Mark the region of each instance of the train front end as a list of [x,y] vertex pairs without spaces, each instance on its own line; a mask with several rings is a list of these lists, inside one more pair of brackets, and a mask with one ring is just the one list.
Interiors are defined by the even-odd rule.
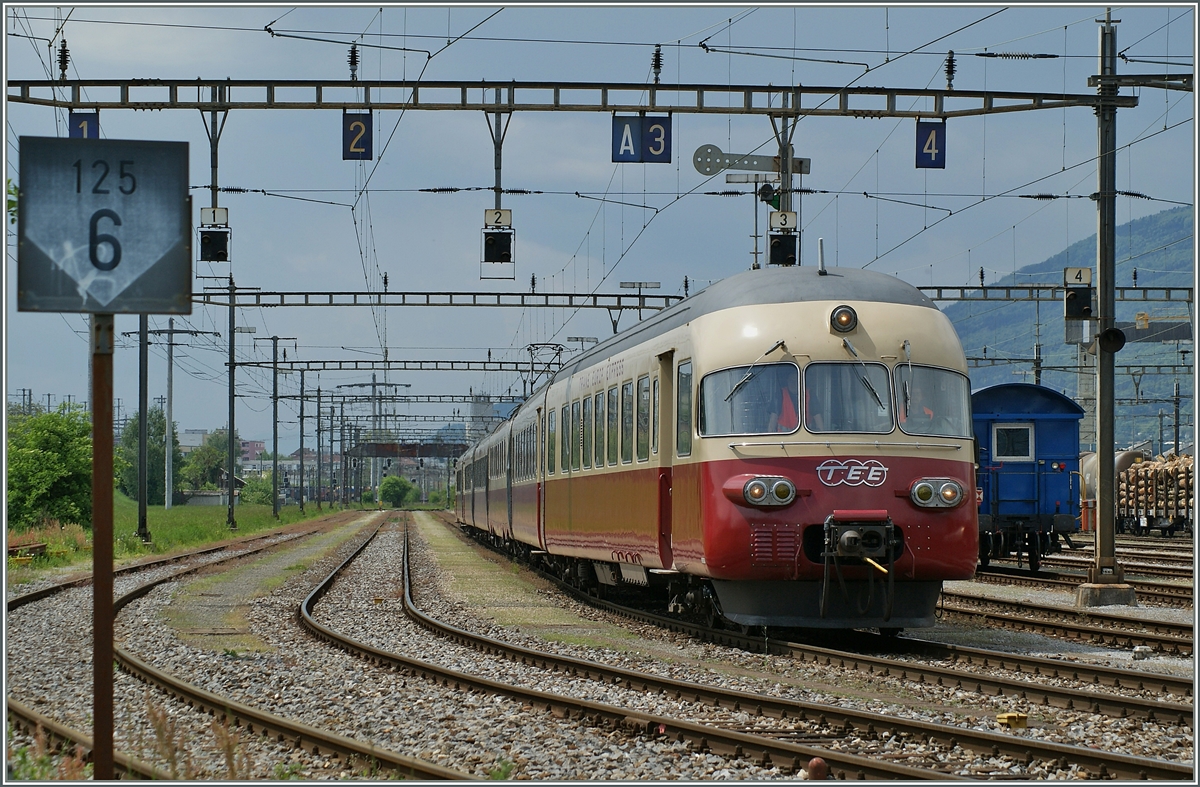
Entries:
[[969,385],[963,351],[950,321],[913,287],[890,277],[856,270],[833,271],[826,277],[806,268],[786,272],[799,286],[796,302],[749,304],[711,313],[693,322],[697,441],[690,461],[675,467],[675,505],[691,498],[694,518],[676,517],[673,543],[675,567],[710,578],[715,612],[739,625],[895,629],[931,626],[943,580],[971,578],[979,550]]

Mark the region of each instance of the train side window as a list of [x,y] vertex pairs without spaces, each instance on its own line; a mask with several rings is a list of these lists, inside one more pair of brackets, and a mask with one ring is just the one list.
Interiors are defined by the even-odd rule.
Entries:
[[692,365],[690,360],[679,364],[677,373],[676,442],[676,456],[689,456],[692,451],[692,432],[691,428],[692,416]]
[[992,426],[992,460],[996,462],[1011,461],[1034,461],[1034,424],[998,423]]
[[607,395],[608,401],[607,424],[607,464],[612,465],[618,464],[619,416],[618,389],[614,386],[609,389]]
[[605,394],[602,392],[596,394],[594,399],[595,403],[595,468],[602,468],[605,463]]
[[633,461],[634,419],[634,408],[633,381],[622,384],[621,391],[621,413],[622,417],[621,432],[621,463],[629,463]]
[[582,399],[583,439],[583,445],[582,464],[584,469],[590,469],[592,462],[592,446],[593,428],[591,404],[593,399],[589,396]]
[[571,406],[570,454],[570,464],[571,470],[576,471],[580,469],[580,451],[581,433],[580,410],[580,403],[577,399]]
[[555,472],[556,430],[555,419],[556,421],[556,414],[554,410],[550,410],[547,416],[546,439],[546,446],[545,450],[547,475],[553,475]]
[[568,471],[570,459],[570,408],[568,404],[564,404],[561,410],[561,427],[562,433],[560,441],[560,465],[564,474]]
[[650,387],[649,376],[643,376],[637,380],[637,458],[639,462],[648,460],[649,454],[650,398]]
[[651,413],[650,446],[652,454],[657,454],[659,449],[658,444],[659,420],[659,379],[657,376],[653,378],[652,386]]

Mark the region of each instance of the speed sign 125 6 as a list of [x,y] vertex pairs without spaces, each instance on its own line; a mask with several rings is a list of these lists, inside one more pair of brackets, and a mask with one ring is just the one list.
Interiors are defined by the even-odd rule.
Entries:
[[191,314],[191,222],[188,192],[188,146],[187,142],[20,137],[18,225],[18,309],[22,311]]

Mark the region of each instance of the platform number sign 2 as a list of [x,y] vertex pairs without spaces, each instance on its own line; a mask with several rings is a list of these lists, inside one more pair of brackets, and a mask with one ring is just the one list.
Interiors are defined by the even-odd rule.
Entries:
[[373,160],[372,115],[369,113],[345,113],[342,117],[342,137],[343,141],[342,154],[342,160]]
[[946,157],[946,124],[941,122],[916,121],[916,168],[931,168],[944,169]]

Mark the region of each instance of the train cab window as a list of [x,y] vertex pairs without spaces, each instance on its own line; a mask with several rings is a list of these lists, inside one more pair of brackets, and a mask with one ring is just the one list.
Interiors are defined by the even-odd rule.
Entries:
[[650,447],[653,454],[658,454],[659,412],[659,377],[654,377],[652,383],[651,414],[651,425],[650,429],[651,445]]
[[804,420],[806,428],[811,432],[890,433],[894,427],[888,371],[882,364],[856,362],[811,363],[805,368],[804,389]]
[[621,459],[622,463],[629,463],[633,461],[634,420],[634,406],[633,385],[632,381],[623,384],[621,388]]
[[561,437],[560,466],[565,474],[570,466],[570,446],[571,440],[570,417],[570,409],[569,405],[564,404],[561,410],[561,421],[562,433]]
[[610,466],[618,464],[619,417],[618,388],[614,386],[607,391],[607,462]]
[[993,462],[1012,461],[1034,461],[1034,431],[1033,424],[997,423],[992,426],[992,458]]
[[553,475],[555,471],[556,429],[555,425],[556,415],[555,410],[550,410],[547,416],[545,457],[546,457],[546,471],[548,475]]
[[595,468],[604,468],[605,460],[605,394],[602,392],[595,394]]
[[965,376],[950,370],[900,363],[894,369],[897,419],[902,431],[909,434],[955,437],[968,437],[973,436],[970,405],[970,382]]
[[650,393],[649,376],[643,376],[637,380],[637,457],[638,461],[646,461],[649,457]]
[[701,435],[710,436],[749,434],[781,434],[795,431],[799,424],[798,411],[799,369],[792,363],[771,363],[730,368],[707,375],[701,380],[699,411]]
[[583,441],[582,465],[584,469],[590,469],[592,464],[592,454],[593,448],[592,443],[593,431],[592,410],[591,406],[592,400],[590,396],[582,399]]
[[691,361],[679,364],[677,372],[676,441],[676,456],[690,456],[692,446],[692,366]]
[[576,401],[571,403],[571,469],[576,470],[580,469],[580,403]]

